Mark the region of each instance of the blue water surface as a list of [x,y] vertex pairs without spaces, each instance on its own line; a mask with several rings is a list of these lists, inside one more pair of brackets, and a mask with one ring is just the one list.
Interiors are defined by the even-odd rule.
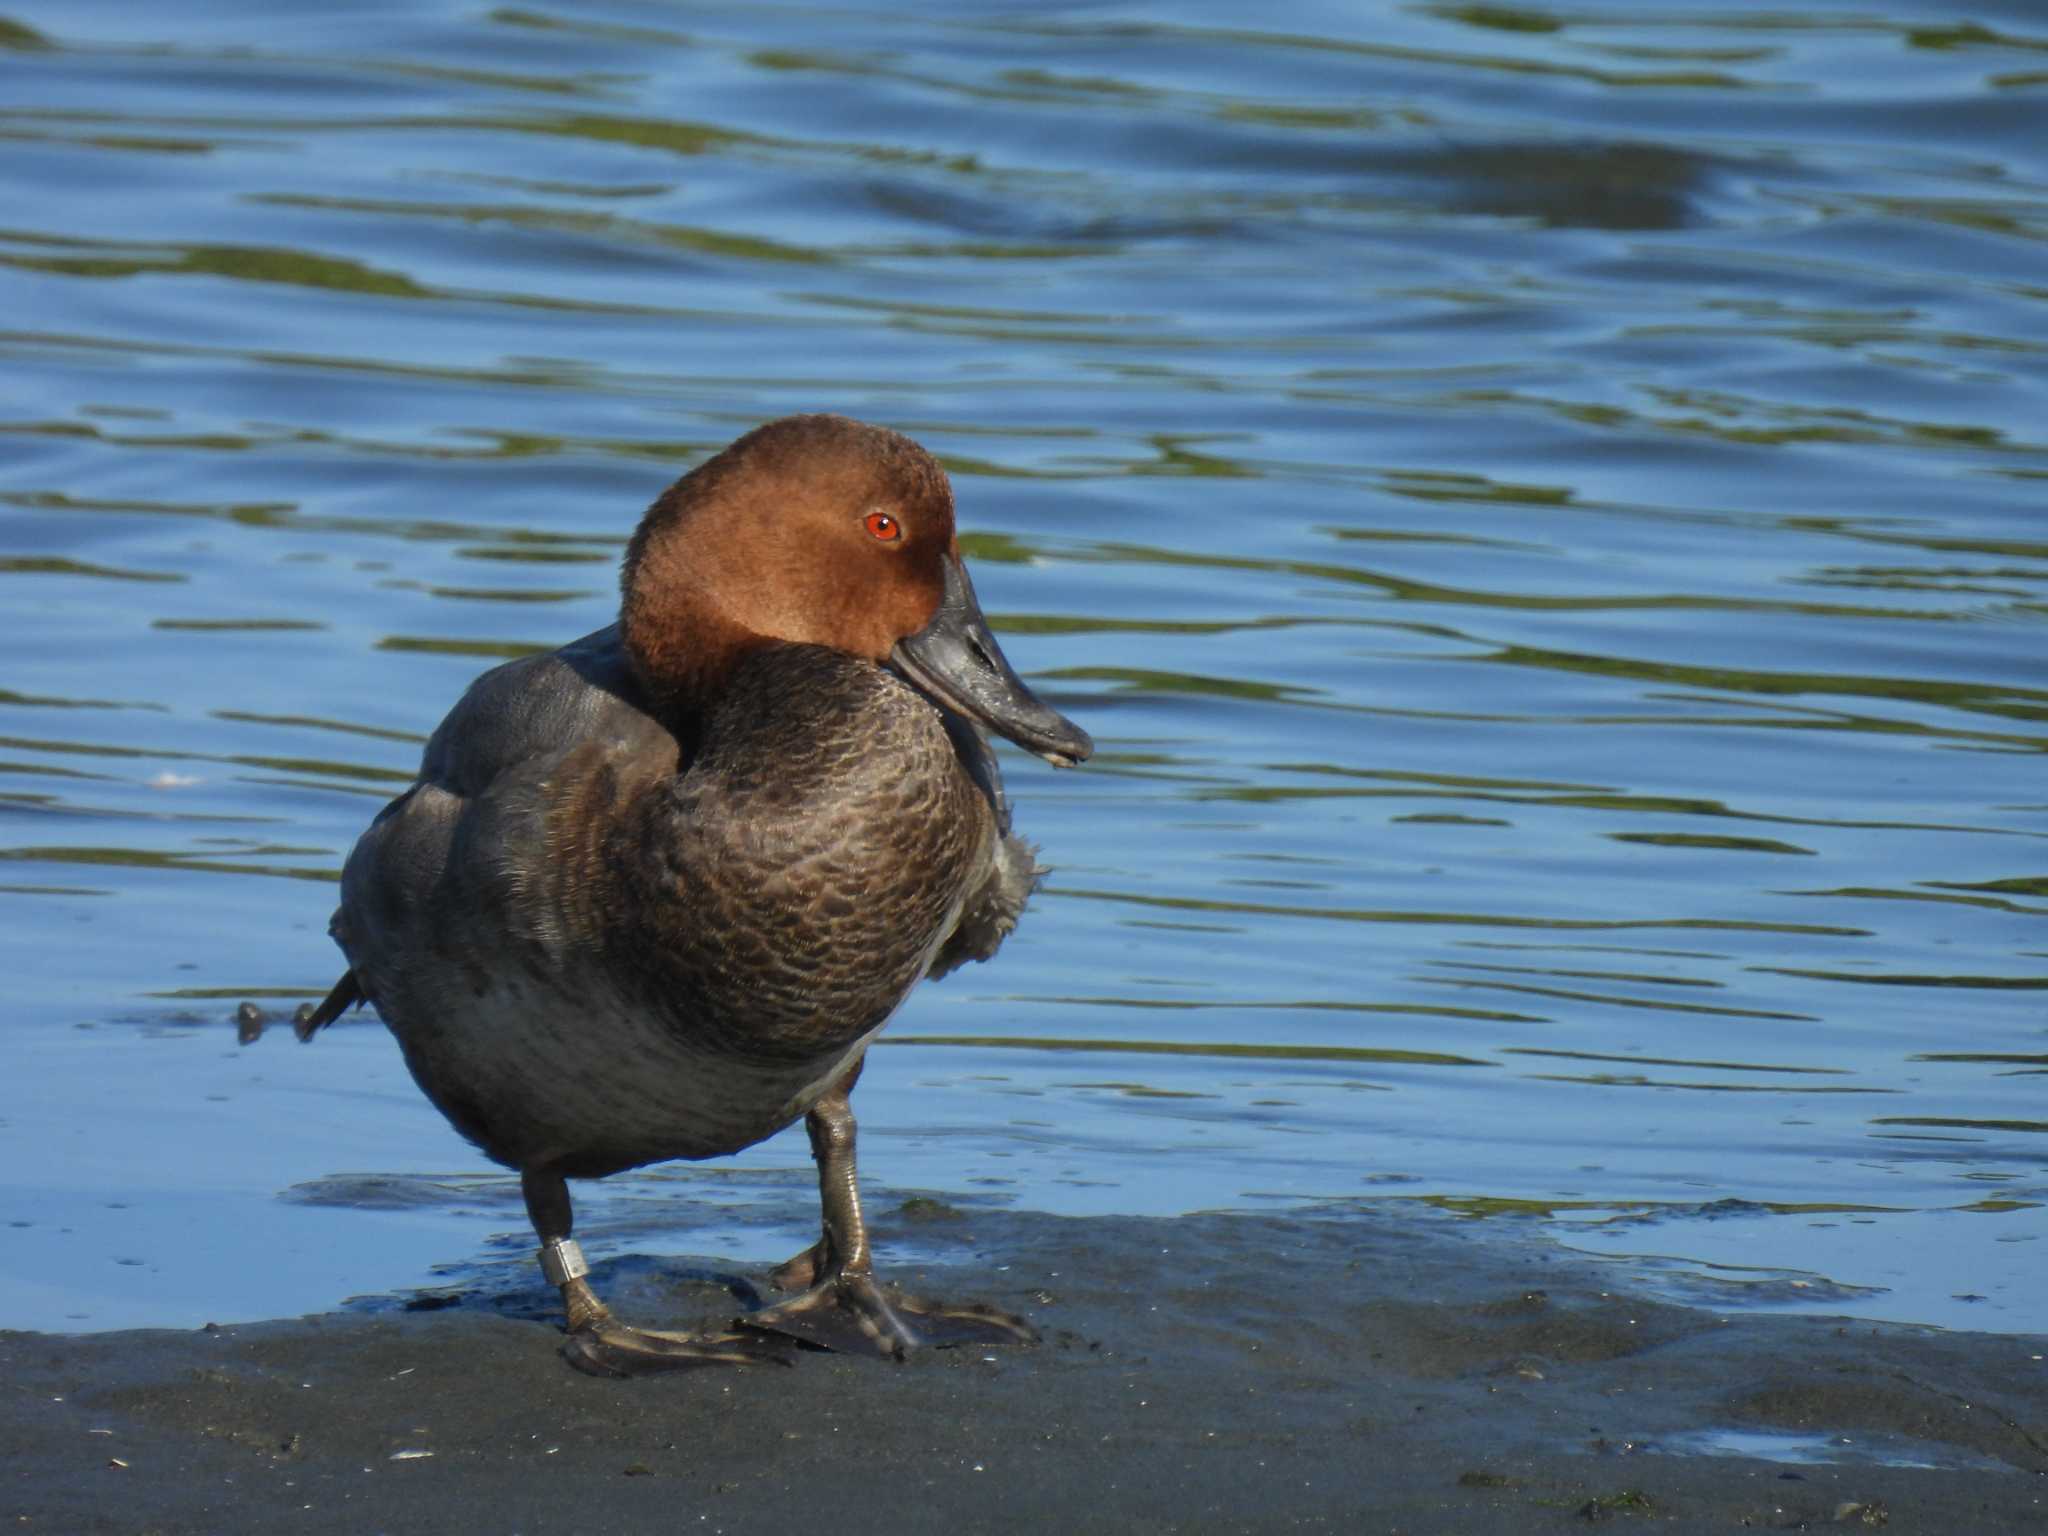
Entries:
[[[527,1262],[516,1187],[445,1128],[367,1014],[302,1049],[281,1029],[239,1044],[236,1003],[288,1010],[339,974],[325,927],[344,854],[477,670],[607,623],[623,540],[661,486],[753,423],[794,410],[837,409],[912,432],[951,468],[979,590],[1014,662],[1103,749],[1075,774],[1007,754],[1018,820],[1056,870],[1000,959],[920,991],[875,1052],[857,1100],[873,1187],[1079,1214],[1362,1200],[1383,1213],[1533,1225],[1680,1296],[2018,1331],[2048,1331],[2039,1242],[2048,1231],[2048,278],[2048,26],[2032,4],[1511,5],[935,4],[904,11],[612,0],[273,6],[14,0],[0,18],[0,637],[1,1323],[78,1330],[288,1315]],[[815,1221],[801,1131],[724,1164],[651,1170],[584,1194],[591,1248],[783,1258]]]

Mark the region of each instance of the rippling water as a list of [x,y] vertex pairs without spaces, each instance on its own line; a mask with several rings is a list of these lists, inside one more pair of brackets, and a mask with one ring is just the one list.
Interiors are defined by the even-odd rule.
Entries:
[[[0,19],[0,602],[0,890],[10,1074],[0,1105],[0,1322],[90,1328],[309,1311],[526,1251],[515,1195],[420,1100],[376,1024],[237,1045],[233,1003],[317,996],[339,970],[324,928],[343,854],[470,675],[606,622],[624,535],[662,484],[755,421],[835,408],[912,431],[952,468],[983,599],[1019,666],[1104,749],[1074,775],[1011,758],[1019,818],[1058,869],[1001,960],[920,992],[874,1057],[860,1096],[870,1179],[1053,1210],[1150,1212],[1334,1196],[1536,1223],[1693,1295],[2007,1329],[2048,1329],[2039,1275],[2048,1191],[2048,454],[2048,28],[2033,5],[1288,5],[929,6],[915,16],[804,6],[373,4],[278,11],[44,0]],[[810,1223],[800,1132],[720,1167],[661,1170],[592,1192],[594,1244],[783,1257]]]

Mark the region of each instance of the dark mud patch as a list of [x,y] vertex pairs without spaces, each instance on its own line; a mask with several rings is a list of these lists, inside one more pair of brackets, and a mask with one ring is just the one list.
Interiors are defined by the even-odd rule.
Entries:
[[[586,1379],[564,1365],[554,1322],[500,1311],[504,1297],[459,1292],[433,1311],[365,1310],[219,1329],[66,1336],[0,1333],[0,1519],[29,1532],[783,1530],[825,1525],[836,1532],[1383,1530],[1521,1533],[1602,1525],[1669,1532],[1787,1529],[2048,1530],[2039,1341],[1803,1317],[1715,1315],[1614,1292],[1609,1269],[1553,1248],[1440,1221],[1363,1214],[1078,1220],[978,1211],[951,1264],[903,1265],[891,1277],[916,1292],[983,1300],[1029,1315],[1046,1336],[1036,1348],[927,1351],[906,1363],[806,1352],[794,1370],[731,1369],[628,1382]],[[717,1262],[631,1258],[600,1270],[623,1316],[651,1326],[688,1327],[730,1316],[754,1287]],[[1826,1442],[1828,1460],[1704,1452],[1720,1434],[1752,1447]]]

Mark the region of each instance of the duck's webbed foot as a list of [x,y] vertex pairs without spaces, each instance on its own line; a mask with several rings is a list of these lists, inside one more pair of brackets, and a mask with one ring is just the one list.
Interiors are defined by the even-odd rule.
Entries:
[[693,1334],[637,1329],[609,1320],[570,1332],[562,1356],[576,1369],[592,1376],[625,1378],[719,1365],[794,1364],[793,1347],[784,1339],[747,1331]]
[[869,1352],[900,1360],[914,1348],[976,1343],[1013,1344],[1037,1343],[1038,1335],[1024,1319],[989,1305],[972,1302],[946,1302],[920,1297],[878,1283],[870,1272],[852,1272],[844,1267],[791,1300],[739,1319],[746,1327],[790,1336],[821,1347],[847,1352]]
[[586,1281],[588,1268],[578,1244],[568,1237],[569,1205],[566,1186],[558,1176],[528,1172],[523,1179],[530,1214],[543,1239],[538,1259],[546,1279],[560,1289],[566,1311],[568,1336],[562,1354],[574,1368],[595,1376],[628,1377],[716,1365],[793,1364],[793,1347],[784,1340],[752,1331],[729,1331],[694,1334],[632,1328],[617,1321]]
[[1024,1319],[983,1303],[934,1301],[880,1285],[874,1278],[865,1224],[860,1207],[854,1161],[855,1128],[847,1097],[858,1068],[813,1107],[806,1122],[820,1177],[825,1231],[819,1242],[779,1267],[772,1276],[777,1288],[803,1292],[788,1301],[737,1320],[749,1328],[784,1334],[821,1347],[850,1352],[871,1352],[899,1360],[918,1346],[1036,1343],[1038,1335]]
[[832,1245],[829,1238],[821,1237],[818,1242],[800,1252],[773,1270],[770,1275],[770,1286],[781,1292],[805,1291],[814,1286],[833,1264]]
[[608,1377],[629,1377],[716,1365],[793,1364],[791,1347],[783,1341],[747,1331],[692,1334],[633,1328],[617,1321],[589,1287],[580,1248],[570,1239],[552,1239],[541,1248],[540,1260],[544,1273],[561,1288],[568,1316],[568,1337],[562,1353],[571,1365],[587,1374]]

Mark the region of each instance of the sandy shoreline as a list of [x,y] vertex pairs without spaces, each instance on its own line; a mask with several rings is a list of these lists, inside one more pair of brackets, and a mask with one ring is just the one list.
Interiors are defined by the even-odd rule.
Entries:
[[[1961,1333],[1824,1318],[1719,1314],[1611,1292],[1612,1269],[1494,1229],[1370,1213],[1129,1219],[982,1212],[919,1229],[925,1249],[954,1248],[958,1260],[892,1274],[917,1291],[991,1301],[1029,1314],[1046,1336],[1036,1349],[928,1351],[903,1365],[806,1351],[793,1369],[708,1370],[626,1383],[589,1379],[563,1365],[539,1288],[427,1310],[349,1311],[261,1324],[73,1336],[6,1333],[1,1518],[10,1529],[72,1532],[792,1530],[819,1520],[836,1532],[1345,1530],[1502,1533],[1630,1520],[1665,1531],[1874,1527],[1949,1533],[2048,1529],[2048,1353],[2039,1337]],[[693,1260],[625,1260],[598,1268],[600,1286],[631,1321],[679,1326],[731,1314],[748,1278]],[[1707,1452],[1730,1444],[1770,1448],[1775,1460]]]

